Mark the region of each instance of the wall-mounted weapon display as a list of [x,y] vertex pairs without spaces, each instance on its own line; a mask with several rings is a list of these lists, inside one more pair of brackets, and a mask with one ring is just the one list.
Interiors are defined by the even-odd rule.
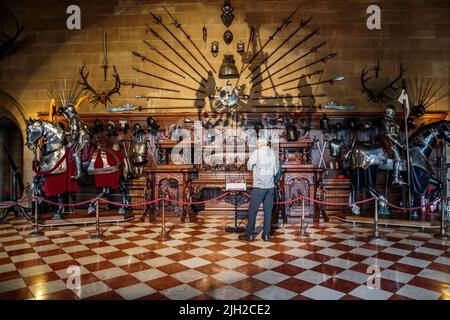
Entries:
[[[160,25],[171,35],[173,39],[175,39],[178,44],[183,48],[185,52],[187,52],[204,71],[208,73],[208,70],[195,56],[179,39],[165,24],[160,16],[159,17],[155,15],[150,11],[149,12],[152,17],[153,17],[154,21],[155,24]],[[171,18],[177,23],[175,26],[181,30],[181,24],[179,24],[174,20],[172,16]],[[190,37],[183,31],[188,40],[190,40]],[[198,49],[196,46],[194,47]]]
[[[165,6],[161,7],[171,20],[171,25],[184,35],[183,39],[171,30],[171,26],[165,23],[162,17],[150,11],[149,12],[154,24],[168,33],[169,39],[153,27],[146,25],[146,33],[152,35],[156,39],[155,44],[143,40],[150,49],[165,60],[163,63],[135,51],[131,53],[142,60],[162,68],[180,79],[166,77],[134,66],[133,71],[172,86],[176,92],[177,87],[188,89],[181,92],[183,96],[162,97],[152,93],[141,95],[151,99],[198,101],[209,97],[211,101],[208,106],[214,112],[220,113],[225,112],[248,111],[248,108],[256,107],[273,108],[277,107],[265,102],[262,93],[268,90],[273,90],[275,94],[269,97],[268,100],[292,99],[286,108],[303,108],[318,109],[335,107],[335,110],[348,110],[350,106],[341,106],[342,108],[315,101],[327,95],[313,93],[320,85],[333,84],[345,78],[338,75],[326,79],[322,79],[326,66],[299,75],[299,72],[320,63],[325,63],[335,57],[337,53],[330,53],[296,68],[293,72],[289,69],[326,46],[326,40],[312,45],[285,65],[272,72],[270,71],[308,42],[312,42],[319,33],[320,27],[307,30],[313,17],[302,18],[272,50],[265,52],[278,35],[290,27],[300,9],[299,5],[281,22],[264,43],[259,38],[259,27],[251,26],[249,30],[249,39],[246,44],[240,39],[236,44],[236,51],[241,60],[240,73],[232,54],[225,52],[216,78],[216,72],[182,24]],[[224,1],[222,20],[231,26],[233,10],[230,1]],[[136,81],[123,83],[135,87],[152,89],[163,88],[163,91],[171,91],[163,85],[145,84]],[[219,56],[219,41],[214,39],[211,43],[210,52],[213,57]],[[225,29],[223,42],[227,45],[233,41],[231,30]],[[229,81],[220,87],[215,84],[222,79],[237,79],[235,86]],[[207,39],[207,29],[203,26],[201,38],[204,50]],[[283,92],[297,90],[298,94],[287,95],[278,93],[279,87]],[[188,77],[199,85],[193,86],[181,80]],[[170,58],[161,51],[167,50],[174,54],[174,59]],[[160,43],[165,49],[156,49],[156,43]],[[207,100],[202,105],[194,104],[199,108],[205,108]],[[271,80],[270,86],[262,85],[267,80]],[[193,50],[189,49],[181,40],[185,40]],[[316,75],[320,78],[316,81],[310,81]],[[193,94],[192,98],[186,95],[189,90]],[[241,78],[247,83],[239,85]],[[171,63],[172,67],[168,68],[165,62]],[[301,100],[307,96],[311,101]],[[213,87],[218,94],[211,93]],[[279,75],[276,81],[272,75]],[[289,88],[288,84],[297,85]],[[171,42],[177,43],[176,48]],[[225,51],[230,51],[226,46]],[[177,70],[181,71],[181,77]]]
[[[260,61],[258,65],[251,69],[250,74],[246,77],[247,79],[253,75],[252,80],[253,81],[259,76],[263,73],[267,71],[272,65],[264,70],[257,74],[253,73],[258,69],[267,61],[281,48],[293,37],[311,21],[312,17],[311,17],[305,21],[303,20],[300,22],[298,27],[279,45],[269,54],[261,61]],[[274,64],[281,60],[288,54],[295,49],[301,44],[318,32],[318,28],[314,32],[304,38],[297,44],[292,47],[288,52],[284,54],[273,63]]]
[[178,69],[190,78],[196,82],[203,87],[205,87],[205,84],[204,84],[192,76],[191,73],[187,72],[186,70],[182,68],[176,63],[171,59],[168,57],[154,46],[147,41],[145,40],[143,40],[145,44],[149,47],[149,49],[155,52],[162,57],[167,61]]
[[146,61],[159,67],[167,71],[184,79],[185,79],[185,76],[173,70],[158,63],[135,51],[132,51],[132,54],[139,58],[143,61]]
[[[164,9],[173,21],[173,25],[177,28],[184,34],[186,38],[206,62],[213,72],[216,73],[216,71],[213,66],[212,66],[204,55],[197,46],[193,40],[192,40],[190,35],[186,33],[182,26],[173,16],[167,9],[163,6]],[[207,34],[206,28],[204,26],[203,30],[203,34],[204,44],[206,44]],[[191,55],[194,57],[192,54]]]
[[207,93],[206,92],[200,89],[193,88],[183,84],[166,78],[152,73],[141,70],[135,67],[131,68],[135,71],[157,79],[162,80],[175,85],[180,86],[187,89],[198,92],[205,93]]

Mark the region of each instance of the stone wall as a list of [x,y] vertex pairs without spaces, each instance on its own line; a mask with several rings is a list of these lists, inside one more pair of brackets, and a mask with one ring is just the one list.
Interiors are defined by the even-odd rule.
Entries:
[[[66,25],[66,2],[53,0],[35,1],[20,1],[2,1],[26,26],[25,33],[26,39],[20,48],[0,62],[0,86],[20,102],[31,116],[48,110],[47,88],[53,80],[78,77],[77,70],[84,62],[90,73],[91,84],[100,92],[113,85],[112,76],[105,84],[100,66],[103,58],[102,35],[103,29],[109,34],[109,61],[116,66],[122,80],[166,87],[174,89],[174,85],[137,73],[131,69],[133,66],[194,87],[199,86],[188,78],[184,80],[133,56],[131,50],[137,51],[167,66],[171,66],[146,46],[142,40],[147,39],[166,55],[188,70],[187,66],[161,42],[145,32],[147,23],[154,28],[189,61],[202,71],[162,27],[154,25],[148,9],[162,16],[165,23],[169,26],[170,19],[162,9],[163,4],[176,17],[218,71],[224,53],[234,54],[240,70],[241,58],[236,52],[236,40],[248,40],[250,26],[254,26],[257,32],[256,43],[264,43],[286,16],[300,4],[300,9],[288,27],[279,33],[264,51],[268,55],[294,30],[302,18],[313,17],[309,25],[299,32],[268,61],[274,61],[308,33],[320,26],[320,34],[310,39],[273,67],[271,71],[275,71],[303,53],[313,45],[327,41],[324,47],[289,69],[300,66],[334,51],[339,55],[323,66],[325,70],[322,80],[339,75],[347,79],[332,86],[327,84],[305,89],[301,93],[325,93],[329,96],[306,104],[334,101],[344,104],[356,104],[361,111],[380,111],[382,106],[370,102],[361,94],[360,73],[365,65],[373,65],[379,57],[381,64],[381,80],[397,74],[399,61],[407,67],[407,76],[424,76],[444,85],[441,93],[448,92],[450,70],[449,66],[450,2],[445,0],[376,1],[372,0],[344,1],[335,0],[323,1],[232,1],[235,17],[230,29],[234,35],[234,41],[227,46],[221,38],[226,29],[220,18],[221,1],[168,1],[116,0],[74,1],[81,7],[81,30],[67,30]],[[113,105],[121,105],[128,101],[136,105],[147,103],[133,98],[137,94],[195,98],[196,92],[175,86],[181,93],[168,93],[149,89],[124,87],[120,97],[114,96]],[[366,9],[371,3],[381,6],[382,30],[368,30],[366,26]],[[194,101],[176,101],[154,100],[149,103],[155,108],[167,106],[193,107]],[[213,39],[220,42],[220,54],[214,58],[208,50]],[[447,96],[429,110],[447,110],[450,102]],[[201,39],[203,24],[208,28],[208,43],[204,51]],[[191,46],[180,32],[173,27],[168,27],[193,51]],[[216,81],[209,82],[209,89],[222,85],[226,82],[216,77]],[[85,103],[83,110],[103,111],[103,106],[92,107]],[[321,64],[301,71],[307,74],[319,68]],[[2,26],[8,21],[3,10]],[[267,90],[264,95],[274,95],[275,91]],[[306,81],[312,82],[320,77],[314,77]],[[265,81],[264,86],[272,85],[270,81]],[[167,110],[174,113],[180,109]],[[286,94],[281,89],[277,94]],[[289,94],[297,95],[296,90]]]
[[[90,72],[89,81],[100,92],[113,86],[111,74],[105,83],[101,66],[103,59],[103,30],[109,35],[109,63],[116,66],[122,80],[150,85],[180,89],[180,93],[169,93],[150,89],[123,87],[120,96],[113,96],[113,106],[120,106],[128,102],[157,109],[172,106],[164,112],[196,110],[194,101],[141,100],[133,99],[135,95],[169,96],[181,98],[195,98],[204,95],[134,72],[132,66],[196,88],[197,84],[188,78],[182,79],[133,56],[130,51],[137,51],[155,61],[173,69],[165,60],[150,50],[142,40],[148,40],[185,70],[190,69],[158,39],[146,33],[146,23],[156,30],[198,69],[202,70],[161,26],[155,26],[147,10],[162,16],[163,20],[190,50],[194,50],[179,30],[170,25],[170,19],[162,8],[163,4],[176,17],[217,71],[225,53],[234,54],[239,71],[243,60],[236,52],[236,40],[248,41],[250,25],[257,31],[254,46],[257,48],[268,39],[284,19],[300,4],[300,8],[288,27],[280,32],[263,52],[268,55],[291,34],[301,20],[313,17],[309,24],[289,40],[287,44],[269,59],[269,65],[315,28],[320,27],[320,32],[274,66],[271,71],[276,71],[315,45],[328,41],[319,51],[286,70],[291,70],[332,52],[338,53],[336,57],[325,64],[305,69],[302,73],[309,73],[323,67],[324,75],[305,80],[309,82],[328,79],[338,75],[347,78],[332,86],[328,84],[303,89],[300,94],[325,93],[328,97],[302,100],[302,104],[324,104],[332,100],[342,104],[355,104],[360,112],[381,111],[385,104],[370,103],[361,92],[360,74],[365,65],[373,66],[379,58],[381,65],[380,83],[397,74],[399,61],[406,67],[408,77],[423,76],[443,85],[441,92],[447,96],[431,107],[429,111],[445,111],[449,110],[450,48],[450,1],[446,0],[338,0],[304,1],[232,0],[235,18],[230,28],[234,35],[234,41],[227,46],[222,39],[225,28],[220,17],[222,1],[191,0],[177,1],[114,0],[68,1],[46,0],[39,1],[29,0],[18,1],[4,0],[2,5],[9,9],[25,24],[24,39],[12,53],[0,61],[0,88],[17,100],[29,118],[49,111],[47,91],[52,81],[78,78],[78,70],[84,62]],[[78,4],[81,9],[81,30],[68,30],[66,26],[66,9],[69,4]],[[367,7],[374,3],[381,7],[382,30],[370,30],[366,28]],[[288,98],[284,100],[263,102],[267,105],[281,105],[271,111],[292,110],[284,104],[298,104],[299,100]],[[1,10],[0,24],[9,31],[12,23],[6,10]],[[95,107],[84,102],[80,112],[105,112],[102,104]],[[226,82],[215,77],[206,85],[208,93],[213,93],[215,86],[222,86]],[[220,42],[220,54],[213,58],[210,52],[210,44],[214,39]],[[206,50],[202,43],[202,28],[205,24],[208,35]],[[264,91],[267,96],[286,94],[282,89]],[[245,72],[240,83],[249,87]],[[246,111],[264,110],[250,107],[243,104]],[[271,81],[264,81],[265,87],[272,85]],[[210,109],[208,99],[204,110]],[[280,83],[276,77],[272,83]],[[296,96],[298,91],[288,92]],[[202,61],[196,52],[195,57]]]

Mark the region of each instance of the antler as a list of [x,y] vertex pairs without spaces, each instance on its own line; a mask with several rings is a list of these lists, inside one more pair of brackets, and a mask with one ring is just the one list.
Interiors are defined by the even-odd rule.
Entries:
[[87,71],[85,75],[84,71],[85,65],[84,63],[83,65],[79,70],[80,75],[82,79],[82,81],[78,81],[80,85],[84,86],[83,87],[83,90],[85,90],[89,91],[93,93],[93,98],[92,96],[91,102],[93,102],[95,106],[98,104],[99,100],[98,98],[99,96],[95,89],[88,83],[87,79],[89,75],[89,71]]
[[389,100],[393,98],[392,97],[385,94],[385,91],[389,89],[396,90],[400,88],[398,86],[394,86],[401,78],[402,80],[403,75],[406,70],[407,69],[403,68],[402,64],[400,62],[400,72],[398,76],[388,84],[380,90],[379,97],[384,103],[386,98],[387,99]]
[[406,70],[400,62],[400,72],[398,76],[378,91],[379,92],[374,93],[366,84],[372,77],[365,77],[371,70],[375,70],[376,73],[378,71],[373,68],[366,70],[365,66],[361,72],[361,82],[363,89],[363,93],[366,93],[368,95],[368,99],[375,102],[385,102],[393,99],[391,95],[386,90],[394,90],[394,91],[399,89],[399,87],[395,85],[403,76]]
[[369,100],[374,100],[375,98],[375,96],[373,92],[367,87],[366,82],[370,80],[371,78],[372,77],[365,78],[368,73],[369,73],[370,69],[366,71],[366,65],[361,72],[361,82],[363,89],[363,93],[365,92],[369,96]]
[[117,93],[119,96],[120,94],[120,90],[121,84],[120,77],[117,71],[115,66],[113,66],[114,73],[112,75],[115,79],[115,84],[113,88],[108,92],[106,96],[106,100],[112,103],[110,96]]
[[15,15],[11,13],[11,15],[15,22],[16,26],[16,30],[13,35],[9,35],[3,30],[1,30],[1,34],[3,39],[0,42],[0,59],[4,57],[6,54],[12,47],[24,29],[24,26],[20,24],[19,20],[15,17]]

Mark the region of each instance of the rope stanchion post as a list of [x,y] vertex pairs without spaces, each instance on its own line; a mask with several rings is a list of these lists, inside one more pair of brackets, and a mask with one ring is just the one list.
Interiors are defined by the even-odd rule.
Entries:
[[447,197],[443,196],[445,197],[442,197],[441,210],[441,215],[440,228],[439,233],[438,233],[433,236],[437,239],[444,240],[450,240],[449,234],[448,236],[446,233],[446,226],[445,221],[447,202]]
[[378,203],[378,199],[375,199],[374,210],[374,232],[372,236],[370,236],[371,241],[372,240],[381,239],[384,237],[380,236],[379,230],[379,226]]
[[35,225],[34,231],[31,232],[30,235],[36,237],[45,235],[44,234],[39,228],[38,209],[38,200],[36,196],[34,199],[34,227]]
[[309,237],[309,233],[307,232],[307,228],[308,224],[306,223],[305,222],[305,199],[306,198],[302,197],[301,202],[301,216],[300,229],[298,235],[301,237]]
[[165,199],[162,199],[162,219],[161,234],[156,238],[160,241],[166,241],[172,239],[166,230],[165,211]]
[[98,239],[103,237],[105,236],[101,233],[100,226],[99,208],[99,198],[97,198],[96,201],[96,230],[95,234],[91,236],[91,239]]

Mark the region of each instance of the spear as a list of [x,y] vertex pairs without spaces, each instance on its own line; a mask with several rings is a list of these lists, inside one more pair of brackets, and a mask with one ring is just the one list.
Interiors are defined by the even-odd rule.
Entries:
[[319,94],[312,95],[314,94],[303,95],[289,96],[290,97],[284,96],[265,96],[255,97],[251,99],[253,100],[279,100],[287,98],[312,98],[325,97],[328,95],[319,93]]
[[178,90],[171,89],[159,87],[152,86],[146,85],[130,82],[121,82],[122,85],[127,86],[131,86],[132,88],[137,87],[142,87],[147,88],[160,90],[179,93],[181,92]]
[[183,56],[164,39],[153,29],[149,26],[147,24],[147,28],[148,28],[146,32],[148,33],[149,31],[156,37],[160,40],[170,49],[183,61],[202,79],[206,82],[207,82],[207,79],[202,76]]
[[135,98],[140,99],[147,99],[145,100],[154,99],[158,99],[175,100],[179,100],[196,101],[204,101],[204,98],[187,98],[173,97],[169,97],[151,96],[145,96],[141,95],[139,96],[135,96]]
[[177,64],[171,60],[171,59],[161,52],[154,46],[147,41],[145,40],[143,40],[151,50],[155,51],[157,53],[166,60],[177,68],[193,80],[197,83],[203,87],[205,87],[205,85],[192,76],[192,75],[182,68]]
[[250,73],[246,78],[250,77],[250,75],[254,73],[257,69],[261,67],[261,65],[267,61],[284,45],[297,33],[308,24],[312,17],[311,17],[305,21],[303,20],[302,19],[298,27],[275,49],[257,65],[254,69],[250,71]]
[[163,23],[162,18],[155,15],[150,11],[149,12],[150,14],[153,18],[154,19],[154,23],[162,26],[178,43],[197,63],[199,65],[208,73],[208,71],[203,65],[192,53],[189,49],[187,49],[185,45],[180,41],[176,35],[172,33],[168,27]]
[[163,8],[167,13],[173,21],[173,25],[177,28],[179,28],[196,50],[206,62],[213,71],[215,74],[216,72],[216,71],[212,65],[211,65],[207,59],[199,49],[196,44],[192,40],[190,35],[186,33],[182,26],[166,8],[164,5]]
[[[320,29],[321,28],[317,28],[309,34],[303,38],[298,42],[290,49],[272,63],[263,70],[261,71],[252,78],[251,81],[253,81],[257,78],[263,73],[268,71],[271,67],[280,61],[298,47],[316,34],[317,34]],[[248,78],[252,75],[250,74],[245,78]]]
[[194,91],[199,92],[206,94],[206,92],[202,90],[196,89],[183,84],[177,82],[163,77],[161,76],[156,75],[149,72],[144,71],[134,67],[132,69],[137,72],[140,73],[147,75],[151,77],[177,85]]
[[254,60],[265,48],[274,38],[278,33],[282,31],[282,29],[288,26],[291,22],[290,20],[299,9],[301,7],[299,6],[285,19],[284,19],[282,23],[269,38],[265,43],[252,57],[243,69],[241,73],[247,69],[247,68]]
[[282,91],[287,91],[297,89],[304,87],[307,87],[324,83],[328,83],[332,85],[333,85],[335,81],[340,81],[344,80],[344,77],[337,77],[329,79],[320,81],[313,83],[309,83],[302,85],[297,86],[285,89]]
[[172,73],[185,79],[185,76],[170,69],[152,60],[145,56],[140,54],[139,52],[133,51],[132,50],[132,54],[139,58],[143,61],[146,61],[155,65],[163,69]]
[[102,69],[103,67],[104,75],[104,81],[107,81],[107,77],[108,61],[107,55],[108,51],[107,42],[107,34],[105,31],[103,34],[103,63],[101,67]]
[[324,72],[324,69],[322,69],[313,72],[309,74],[303,75],[290,80],[285,81],[281,83],[273,85],[269,87],[265,88],[261,90],[255,91],[255,93],[260,93],[276,87],[280,86],[293,82],[297,81],[304,78],[309,78],[314,75],[320,74]]
[[331,53],[331,54],[316,60],[308,64],[298,68],[279,77],[278,79],[280,79],[285,78],[285,77],[302,70],[306,68],[321,62],[323,62],[323,63],[333,58],[338,54],[336,53]]
[[[278,70],[271,74],[271,78],[272,77],[284,70],[295,63],[301,60],[307,56],[313,53],[317,52],[317,50],[321,47],[326,44],[326,40],[318,45],[313,47],[301,56],[297,58],[291,62],[284,66]],[[268,79],[270,78],[270,76],[267,77],[262,79],[255,83],[253,83],[253,86],[256,86]]]

